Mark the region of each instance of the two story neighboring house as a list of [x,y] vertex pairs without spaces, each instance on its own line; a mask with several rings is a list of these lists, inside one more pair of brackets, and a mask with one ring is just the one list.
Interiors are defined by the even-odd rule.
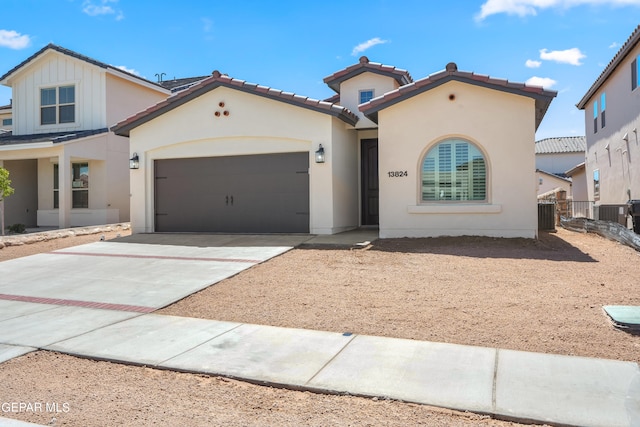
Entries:
[[585,111],[586,136],[587,146],[585,167],[589,200],[595,200],[598,205],[623,205],[630,199],[640,199],[640,141],[638,133],[640,126],[640,26],[638,26],[577,105],[578,108]]
[[129,221],[129,140],[108,131],[109,126],[138,111],[167,97],[171,90],[112,66],[55,45],[49,44],[0,77],[0,83],[12,88],[12,132],[0,134],[0,165],[9,170],[15,194],[5,200],[5,224],[21,223],[30,226],[52,226],[62,228]]
[[584,163],[586,144],[586,139],[582,136],[575,137],[564,137],[548,138],[536,141],[535,146],[536,169],[537,193],[539,196],[555,189],[560,188],[566,192],[567,197],[572,196],[572,182],[574,178],[568,178],[567,172],[570,171],[579,164]]
[[12,130],[12,105],[0,106],[0,133],[4,133],[8,132]]
[[564,177],[567,171],[585,161],[586,139],[583,135],[582,136],[566,137],[546,138],[535,142],[536,169],[538,169],[559,176]]
[[365,58],[323,79],[337,94],[322,101],[236,79],[215,71],[211,76],[112,127],[115,134],[130,137],[131,151],[139,155],[139,169],[131,172],[132,232],[174,231],[335,233],[360,226],[379,226],[381,237],[416,237],[454,235],[479,235],[501,237],[536,237],[537,229],[534,144],[536,131],[556,93],[537,87],[458,70],[456,63],[447,64],[446,69],[416,81],[404,69],[372,62]]

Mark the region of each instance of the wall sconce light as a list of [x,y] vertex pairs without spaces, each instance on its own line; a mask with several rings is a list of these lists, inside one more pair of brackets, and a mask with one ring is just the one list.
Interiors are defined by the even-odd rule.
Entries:
[[137,153],[134,152],[132,158],[130,158],[130,166],[129,164],[130,169],[139,169],[139,158],[137,154]]
[[315,162],[318,163],[324,163],[325,161],[325,152],[323,147],[322,144],[320,144],[318,149],[315,153]]

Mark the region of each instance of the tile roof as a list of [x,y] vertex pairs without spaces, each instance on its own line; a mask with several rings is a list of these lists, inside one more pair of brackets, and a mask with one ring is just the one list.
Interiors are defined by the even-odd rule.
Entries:
[[10,132],[0,134],[0,146],[16,145],[23,144],[45,142],[59,143],[109,132],[107,128],[100,128],[102,129],[84,130],[75,132],[71,131],[41,134],[19,135],[14,135]]
[[12,108],[12,104],[7,105],[1,106],[0,105],[0,110],[11,110]]
[[553,98],[558,94],[554,91],[550,91],[538,86],[529,86],[523,83],[508,82],[508,80],[495,78],[485,75],[459,71],[455,63],[449,63],[444,70],[396,89],[359,106],[360,111],[373,121],[377,123],[378,112],[383,109],[402,101],[451,81],[457,81],[528,97],[535,98],[535,129],[539,126]]
[[350,66],[342,70],[336,72],[329,76],[325,77],[323,81],[332,89],[339,93],[340,83],[365,72],[370,72],[387,76],[394,78],[401,86],[411,83],[413,80],[408,71],[391,66],[378,63],[370,62],[366,56],[362,56],[359,60],[359,63]]
[[340,102],[340,98],[341,98],[339,93],[337,93],[332,96],[325,99],[323,100],[326,102],[339,104]]
[[4,74],[0,78],[0,82],[4,81],[4,80],[48,50],[53,50],[65,55],[70,56],[83,61],[104,69],[110,69],[144,82],[164,89],[162,86],[155,82],[150,81],[132,73],[123,70],[119,68],[96,60],[68,49],[50,43]]
[[635,47],[640,41],[640,25],[638,25],[630,36],[600,75],[580,101],[575,105],[578,109],[583,110],[589,101],[620,64]]
[[180,91],[188,88],[205,79],[210,76],[200,76],[198,77],[194,77],[182,78],[176,79],[174,76],[174,79],[161,81],[157,83],[172,92]]
[[549,172],[540,169],[536,169],[537,174],[538,173],[541,173],[557,179],[563,180],[568,182],[572,182],[572,180],[564,176],[563,176]]
[[586,150],[586,137],[582,136],[575,137],[566,137],[546,138],[535,142],[535,153],[538,154],[574,153],[584,153]]
[[129,136],[130,130],[143,124],[206,93],[219,87],[225,87],[264,97],[308,109],[332,115],[351,125],[355,125],[358,120],[357,116],[345,107],[332,103],[306,97],[260,85],[229,77],[215,70],[212,75],[187,89],[177,93],[162,101],[112,126],[111,130],[118,135]]

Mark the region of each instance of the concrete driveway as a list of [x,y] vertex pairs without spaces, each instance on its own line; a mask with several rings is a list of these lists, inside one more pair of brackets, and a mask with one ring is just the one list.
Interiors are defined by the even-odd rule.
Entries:
[[6,348],[1,345],[24,346],[26,351],[32,347],[42,347],[159,309],[266,260],[281,254],[310,239],[309,235],[250,236],[200,235],[136,235],[111,241],[98,242],[12,260],[0,262],[0,361],[19,355],[21,351],[13,347]]

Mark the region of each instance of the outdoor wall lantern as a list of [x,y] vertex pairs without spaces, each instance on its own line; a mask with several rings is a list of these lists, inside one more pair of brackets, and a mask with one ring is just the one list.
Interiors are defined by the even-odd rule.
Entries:
[[317,151],[315,151],[315,162],[318,163],[324,163],[325,161],[325,152],[323,147],[321,143]]
[[138,153],[133,153],[133,157],[130,160],[130,169],[139,169],[139,158],[137,154]]

